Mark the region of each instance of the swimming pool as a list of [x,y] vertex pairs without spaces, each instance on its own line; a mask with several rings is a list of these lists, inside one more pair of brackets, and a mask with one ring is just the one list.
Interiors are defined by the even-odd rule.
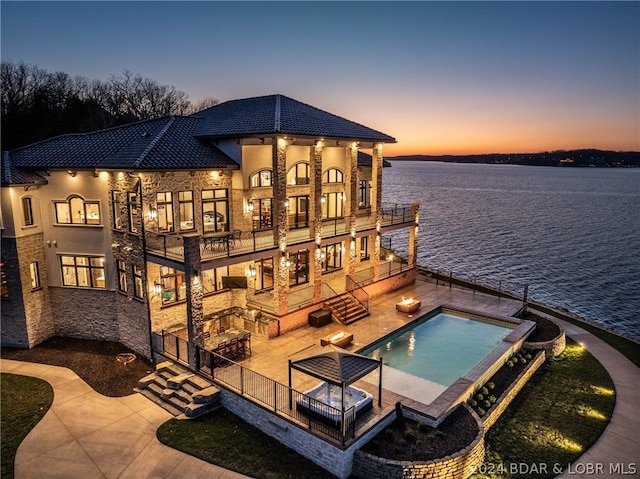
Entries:
[[361,354],[377,359],[383,357],[383,365],[416,377],[421,378],[441,386],[448,387],[470,370],[504,340],[513,328],[463,316],[462,314],[447,311],[425,316],[414,323],[362,351]]

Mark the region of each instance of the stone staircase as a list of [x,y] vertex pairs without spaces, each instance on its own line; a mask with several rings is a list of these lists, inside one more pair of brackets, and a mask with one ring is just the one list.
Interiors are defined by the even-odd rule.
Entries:
[[209,382],[176,364],[166,361],[156,365],[155,372],[139,380],[136,390],[177,417],[185,419],[191,419],[216,409],[220,406],[220,390]]
[[370,314],[366,307],[355,298],[352,294],[346,292],[344,293],[324,301],[323,307],[332,311],[332,315],[342,324],[348,324],[354,322],[367,316]]

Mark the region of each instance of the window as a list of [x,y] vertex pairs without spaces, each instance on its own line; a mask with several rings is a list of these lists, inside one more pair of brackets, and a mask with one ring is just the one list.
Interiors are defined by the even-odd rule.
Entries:
[[216,189],[214,190],[202,190],[202,204],[203,226],[204,232],[218,232],[229,231],[228,214],[228,189]]
[[113,223],[113,228],[118,230],[122,230],[124,226],[123,215],[123,195],[121,191],[113,190],[111,192],[112,207]]
[[178,302],[186,299],[186,286],[184,273],[162,265],[161,270],[161,288],[162,304],[164,305]]
[[32,197],[22,197],[22,204],[23,222],[24,226],[30,226],[34,225],[33,209],[32,204]]
[[138,197],[137,193],[129,192],[128,195],[129,219],[129,228],[132,233],[139,233],[140,229],[139,222],[139,208]]
[[327,245],[322,247],[321,255],[322,263],[321,262],[323,272],[333,271],[342,267],[342,248],[341,243],[335,243],[337,244]]
[[364,236],[360,238],[360,259],[362,260],[366,260],[370,259],[369,252],[368,243],[369,245],[369,238],[366,236]]
[[56,211],[56,223],[61,224],[75,224],[100,225],[100,213],[99,202],[95,201],[86,201],[79,196],[71,196],[65,201],[58,201],[54,202]]
[[256,281],[255,290],[267,290],[272,289],[274,285],[273,274],[273,258],[264,258],[266,259],[255,260],[256,272]]
[[323,183],[344,183],[344,176],[342,171],[336,168],[331,168],[326,170],[323,177]]
[[291,229],[307,227],[308,225],[309,196],[299,196],[297,197],[293,197],[289,199],[289,226]]
[[361,180],[359,183],[359,207],[366,207],[370,206],[370,200],[371,182],[366,180]]
[[38,262],[33,262],[31,263],[30,264],[30,273],[31,285],[31,289],[34,290],[41,288],[39,266]]
[[191,230],[195,228],[194,219],[194,212],[193,191],[180,191],[178,194],[179,208],[179,212],[180,230]]
[[105,280],[104,257],[74,256],[61,256],[61,262],[63,281],[63,286],[67,286],[84,287],[101,289],[105,289]]
[[324,218],[340,218],[344,216],[344,208],[343,193],[339,192],[325,194],[325,201],[322,205],[322,213]]
[[157,204],[157,210],[158,232],[170,232],[174,231],[173,218],[173,213],[172,192],[162,192],[156,194]]
[[126,268],[125,261],[117,260],[118,283],[118,291],[125,293],[127,292]]
[[223,289],[222,278],[224,276],[229,276],[229,271],[228,266],[219,268],[202,271],[202,275],[203,293],[206,294],[212,293]]
[[140,299],[144,299],[143,276],[143,272],[142,268],[136,265],[133,265],[134,285],[134,297]]
[[250,188],[263,187],[270,187],[273,185],[272,180],[272,170],[261,170],[255,174],[250,177]]
[[295,253],[290,254],[289,259],[290,263],[289,270],[289,284],[292,286],[307,283],[309,280],[309,250],[302,250]]
[[287,184],[292,185],[305,185],[309,184],[309,176],[310,168],[308,163],[302,162],[293,166],[289,171],[287,175]]
[[253,201],[253,230],[269,229],[273,227],[272,218],[272,198],[267,198],[265,199],[257,199]]

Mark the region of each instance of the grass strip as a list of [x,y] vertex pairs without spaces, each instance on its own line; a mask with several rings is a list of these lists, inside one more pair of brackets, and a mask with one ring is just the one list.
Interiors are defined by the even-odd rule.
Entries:
[[534,477],[542,479],[554,477],[594,444],[606,427],[611,417],[615,404],[615,391],[613,381],[602,365],[586,349],[568,338],[566,349],[560,356],[545,363],[531,379],[486,436],[486,454],[482,474],[475,474],[472,478],[515,478]]
[[333,475],[306,458],[250,425],[226,409],[221,408],[196,420],[179,420],[173,419],[163,424],[157,431],[157,437],[162,443],[213,464],[259,479],[336,479]]
[[0,478],[14,478],[14,463],[17,450],[23,440],[48,411],[53,401],[53,389],[48,383],[40,379],[31,377],[6,373],[2,373],[0,377],[1,385],[1,431],[0,435],[1,451],[1,469]]

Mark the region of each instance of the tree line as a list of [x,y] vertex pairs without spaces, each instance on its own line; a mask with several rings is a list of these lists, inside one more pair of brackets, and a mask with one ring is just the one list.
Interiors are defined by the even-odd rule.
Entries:
[[156,81],[125,70],[121,76],[112,75],[106,80],[93,80],[80,76],[73,77],[63,72],[50,72],[31,64],[2,61],[0,75],[0,96],[2,150],[9,150],[62,134],[93,131],[162,116],[191,114],[219,103],[215,98],[206,98],[194,104],[190,102],[186,93],[170,86],[160,84]]

